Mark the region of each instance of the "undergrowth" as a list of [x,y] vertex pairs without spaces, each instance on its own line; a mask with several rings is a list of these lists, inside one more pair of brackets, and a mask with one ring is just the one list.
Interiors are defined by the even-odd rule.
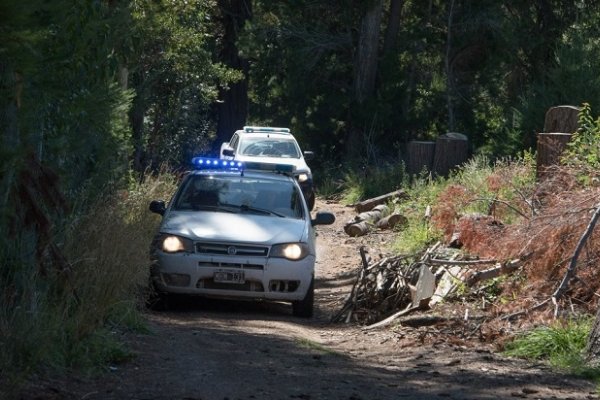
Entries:
[[[67,370],[73,368],[91,373],[108,365],[129,359],[131,355],[121,341],[120,336],[125,330],[147,331],[145,322],[140,312],[148,277],[148,251],[159,217],[147,211],[151,199],[168,199],[175,187],[175,180],[172,175],[164,174],[158,177],[149,177],[142,183],[135,183],[127,190],[104,197],[73,211],[57,224],[54,235],[54,244],[60,244],[60,257],[63,261],[63,266],[37,260],[31,252],[33,235],[25,232],[10,245],[0,248],[1,269],[0,278],[0,394],[9,395],[34,372]],[[30,252],[31,257],[21,257]]]
[[600,379],[600,369],[590,367],[586,365],[585,354],[587,339],[593,323],[593,318],[581,318],[562,321],[556,321],[548,326],[540,326],[519,335],[505,345],[504,355],[511,356],[532,360],[548,361],[554,368],[589,378]]

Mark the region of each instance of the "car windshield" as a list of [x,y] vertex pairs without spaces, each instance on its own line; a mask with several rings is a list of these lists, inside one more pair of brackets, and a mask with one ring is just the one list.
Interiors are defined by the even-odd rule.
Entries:
[[265,137],[266,138],[244,138],[240,145],[240,154],[247,156],[268,157],[293,158],[300,158],[300,152],[297,145],[293,139],[277,139]]
[[254,178],[238,175],[192,175],[185,182],[175,200],[173,210],[195,210],[260,214],[278,217],[303,218],[303,212],[301,194],[291,181],[262,178]]

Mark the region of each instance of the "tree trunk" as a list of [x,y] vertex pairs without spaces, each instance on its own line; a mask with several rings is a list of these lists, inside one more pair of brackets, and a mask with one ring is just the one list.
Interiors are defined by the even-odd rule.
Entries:
[[[354,105],[359,106],[373,94],[375,86],[377,67],[379,38],[382,12],[382,0],[376,0],[371,7],[362,18],[359,35],[354,68],[353,84],[354,96]],[[359,152],[366,147],[363,142],[363,129],[355,125],[350,122],[344,146],[347,159],[360,159],[362,154]]]
[[379,38],[380,32],[382,12],[382,0],[376,0],[364,16],[361,23],[355,68],[354,79],[354,90],[356,103],[361,104],[369,97],[371,96],[374,90],[377,67]]
[[[18,121],[18,111],[20,100],[20,91],[17,76],[9,63],[4,60],[0,59],[0,85],[3,89],[3,95],[0,99],[0,137],[2,148],[9,149],[17,149],[20,143],[20,137]],[[10,164],[16,161],[14,157],[6,158],[1,161],[2,166],[5,173],[0,174],[0,211],[3,219],[8,214],[5,212],[8,203],[16,167]],[[2,227],[4,221],[1,221],[0,228]]]
[[237,45],[239,34],[246,21],[252,17],[252,0],[219,0],[218,4],[223,22],[224,32],[219,56],[219,60],[229,67],[241,71],[245,78],[238,82],[230,84],[229,89],[220,89],[220,96],[221,102],[217,105],[218,119],[216,138],[213,144],[213,153],[218,154],[222,143],[228,141],[236,129],[241,129],[246,122],[248,110],[248,81],[249,65],[248,60],[240,57]]
[[598,307],[593,327],[588,337],[586,349],[586,363],[590,366],[595,367],[600,366],[600,307]]
[[450,0],[447,23],[446,47],[445,58],[445,66],[447,89],[446,87],[448,120],[448,129],[453,132],[455,125],[455,121],[453,99],[454,93],[454,81],[450,61],[452,24],[454,8],[454,0]]
[[146,151],[145,147],[144,126],[144,118],[146,110],[144,87],[142,72],[135,72],[132,77],[137,93],[133,100],[129,115],[132,131],[133,155],[133,166],[134,170],[141,173],[147,166],[144,160]]
[[435,142],[431,141],[412,141],[408,143],[407,150],[407,172],[410,174],[418,174],[424,171],[432,171],[435,151]]
[[397,39],[400,26],[401,14],[404,3],[404,0],[391,0],[388,22],[384,43],[383,54],[384,57],[391,53],[396,46]]

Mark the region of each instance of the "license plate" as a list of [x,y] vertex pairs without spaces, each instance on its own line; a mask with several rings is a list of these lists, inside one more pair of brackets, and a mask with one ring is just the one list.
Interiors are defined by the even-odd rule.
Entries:
[[237,271],[223,270],[221,271],[215,271],[213,278],[214,282],[222,283],[226,283],[241,284],[245,283],[245,277],[243,271]]

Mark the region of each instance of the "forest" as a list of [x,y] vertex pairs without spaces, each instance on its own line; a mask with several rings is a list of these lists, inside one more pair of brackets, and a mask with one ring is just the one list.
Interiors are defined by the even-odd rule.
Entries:
[[[0,365],[16,365],[17,376],[41,360],[49,364],[69,365],[85,351],[73,344],[96,337],[114,315],[138,318],[108,302],[102,311],[97,298],[125,297],[129,287],[94,288],[97,282],[77,275],[77,269],[94,259],[83,251],[114,249],[110,231],[131,239],[130,247],[147,248],[146,238],[134,239],[144,217],[108,207],[116,198],[125,209],[143,197],[139,183],[161,171],[186,169],[192,156],[215,155],[223,142],[244,125],[289,126],[303,149],[316,152],[311,166],[318,186],[347,174],[401,164],[410,140],[431,140],[450,131],[467,135],[471,153],[492,160],[516,156],[536,148],[536,134],[542,129],[547,108],[563,104],[600,106],[600,3],[594,0],[434,0],[296,1],[241,0],[1,0],[0,5],[0,232],[0,337],[16,339],[14,348],[0,347]],[[145,263],[126,252],[114,251],[115,266]],[[35,345],[41,340],[64,344],[58,354],[45,354]],[[107,221],[105,242],[97,240],[98,220]],[[62,325],[69,327],[51,339],[44,334]],[[40,333],[20,337],[19,332],[32,331],[36,326]]]

